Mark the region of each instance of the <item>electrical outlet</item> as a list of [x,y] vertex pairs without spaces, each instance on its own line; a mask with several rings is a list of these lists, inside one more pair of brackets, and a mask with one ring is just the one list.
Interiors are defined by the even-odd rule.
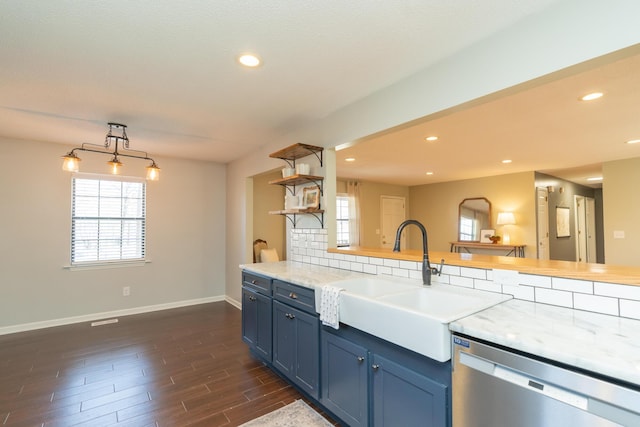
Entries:
[[128,286],[126,286],[122,288],[122,295],[125,296],[130,296],[130,287]]

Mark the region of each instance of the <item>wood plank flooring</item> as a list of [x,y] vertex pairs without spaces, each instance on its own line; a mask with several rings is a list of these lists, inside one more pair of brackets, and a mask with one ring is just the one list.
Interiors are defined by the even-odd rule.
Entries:
[[241,340],[241,311],[224,301],[195,306],[119,318],[119,323],[93,327],[86,323],[0,336],[0,426],[21,427],[116,426],[121,427],[212,426],[236,426],[301,398],[310,402],[268,368],[251,357],[246,346]]

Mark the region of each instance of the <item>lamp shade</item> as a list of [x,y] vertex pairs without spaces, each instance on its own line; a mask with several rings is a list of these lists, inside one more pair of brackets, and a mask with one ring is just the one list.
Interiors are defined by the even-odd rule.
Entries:
[[513,213],[511,212],[500,212],[498,215],[497,220],[497,224],[500,225],[512,225],[516,224],[515,217]]

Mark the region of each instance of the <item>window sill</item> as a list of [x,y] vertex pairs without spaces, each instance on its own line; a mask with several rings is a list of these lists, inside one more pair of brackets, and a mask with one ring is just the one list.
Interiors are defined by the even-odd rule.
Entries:
[[77,265],[67,265],[63,266],[63,269],[73,271],[96,270],[107,269],[122,268],[135,267],[139,267],[143,266],[148,263],[151,263],[151,260],[145,259],[146,260],[124,261],[102,262],[81,264]]

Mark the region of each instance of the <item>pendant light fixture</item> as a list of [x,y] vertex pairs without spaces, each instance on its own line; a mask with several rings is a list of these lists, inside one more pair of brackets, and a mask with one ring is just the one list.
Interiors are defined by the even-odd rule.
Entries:
[[[146,152],[129,149],[129,140],[126,131],[127,126],[119,123],[108,123],[109,129],[103,146],[95,144],[83,143],[81,147],[77,147],[73,149],[63,157],[63,170],[71,172],[78,172],[80,159],[75,152],[78,151],[83,151],[106,154],[114,157],[108,162],[110,172],[115,175],[119,174],[123,164],[118,157],[125,157],[150,160],[151,164],[145,169],[147,170],[146,179],[151,181],[155,181],[159,180],[160,169],[152,158],[150,158]],[[119,144],[121,144],[121,149],[126,151],[119,151]],[[113,145],[113,151],[109,150]]]

